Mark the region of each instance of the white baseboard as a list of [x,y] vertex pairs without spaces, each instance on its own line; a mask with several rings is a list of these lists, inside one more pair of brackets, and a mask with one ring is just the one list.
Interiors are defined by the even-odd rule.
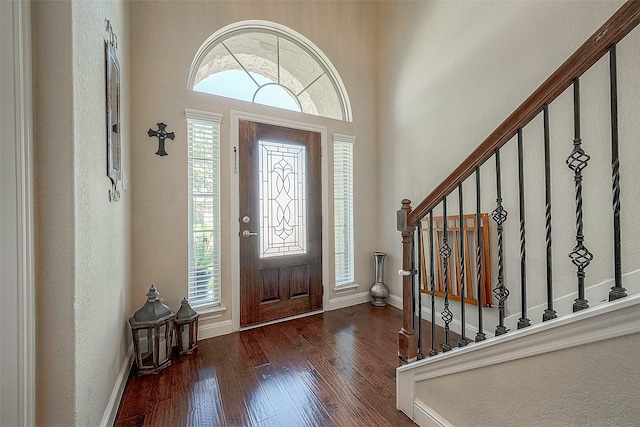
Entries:
[[200,322],[199,326],[198,335],[198,340],[202,340],[232,333],[233,331],[232,323],[231,319],[226,321],[212,322]]
[[414,421],[421,427],[454,427],[450,423],[422,401],[416,398],[414,401]]
[[351,306],[364,303],[370,301],[369,291],[363,292],[351,295],[338,297],[333,299],[330,299],[328,303],[324,308],[325,311],[330,311]]
[[[217,322],[213,321],[201,321],[199,326],[198,339],[201,340],[228,334],[234,332],[231,319],[226,321]],[[347,307],[364,303],[370,301],[369,293],[366,291],[364,292],[343,296],[329,300],[328,304],[324,307],[324,311],[329,311]],[[302,315],[293,317],[303,317],[309,315],[309,313]],[[264,327],[267,323],[259,325]],[[280,321],[280,320],[271,323],[273,323]]]
[[394,307],[398,308],[398,309],[402,310],[402,297],[395,295],[389,295],[388,299],[388,303]]
[[125,358],[108,402],[99,425],[101,427],[110,427],[114,425],[115,420],[124,391],[132,364],[134,359],[133,350],[133,344],[131,344]]

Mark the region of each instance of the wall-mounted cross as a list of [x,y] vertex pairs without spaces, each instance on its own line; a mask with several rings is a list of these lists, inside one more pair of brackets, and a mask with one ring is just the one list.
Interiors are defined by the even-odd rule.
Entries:
[[173,140],[175,136],[174,132],[166,132],[167,124],[160,122],[162,123],[157,123],[158,127],[158,130],[149,129],[148,132],[149,137],[157,137],[159,143],[157,152],[155,154],[161,156],[165,156],[169,154],[165,150],[165,139],[168,138]]

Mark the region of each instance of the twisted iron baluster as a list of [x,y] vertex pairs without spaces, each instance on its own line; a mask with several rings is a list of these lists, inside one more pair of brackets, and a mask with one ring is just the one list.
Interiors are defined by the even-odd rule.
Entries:
[[463,198],[462,183],[458,184],[459,204],[459,224],[460,228],[459,237],[459,253],[460,257],[459,261],[460,265],[461,297],[461,335],[458,342],[458,347],[465,347],[468,343],[466,336],[465,308],[465,294],[466,290],[465,275],[464,237],[465,233],[463,209]]
[[445,336],[445,341],[442,350],[444,352],[451,350],[449,339],[450,335],[450,322],[452,321],[453,315],[449,308],[449,301],[448,272],[448,260],[451,254],[451,249],[448,244],[447,229],[447,222],[446,195],[443,199],[443,242],[439,252],[442,259],[443,265],[444,297],[444,308],[441,316],[444,322]]
[[573,149],[566,161],[567,166],[574,171],[576,211],[576,245],[569,256],[573,263],[577,268],[578,290],[578,296],[573,305],[574,312],[588,308],[589,306],[584,294],[584,284],[585,274],[584,270],[590,263],[593,257],[584,244],[583,225],[583,211],[582,206],[583,202],[582,193],[582,171],[587,165],[590,158],[581,147],[582,141],[580,135],[580,101],[579,80],[576,76],[573,81],[574,95],[574,136]]
[[492,217],[497,224],[498,244],[498,282],[496,288],[492,289],[499,303],[499,323],[495,330],[495,335],[498,336],[504,334],[509,330],[504,326],[505,310],[505,302],[509,294],[509,290],[505,287],[504,282],[503,269],[504,265],[503,254],[503,223],[506,221],[508,213],[502,206],[501,187],[500,158],[499,149],[495,150],[496,170],[497,197],[496,199],[497,207],[492,213]]
[[417,237],[418,265],[417,271],[418,281],[418,309],[417,307],[418,315],[418,347],[417,360],[425,359],[422,349],[423,344],[422,323],[422,291],[423,287],[422,264],[422,248],[423,250],[422,241],[422,232],[421,228],[422,220],[419,220],[416,226]]
[[545,169],[545,214],[546,236],[546,271],[547,275],[546,279],[547,289],[547,307],[543,314],[543,321],[551,320],[557,317],[556,312],[553,308],[552,266],[552,239],[551,216],[551,190],[550,167],[550,152],[549,145],[550,141],[549,134],[549,114],[548,107],[545,103],[543,107],[544,129],[544,147]]
[[429,351],[429,356],[433,356],[439,353],[436,348],[436,322],[435,299],[435,282],[434,259],[434,240],[433,211],[429,211],[429,235],[430,243],[429,247],[430,271],[430,278],[431,304],[431,347]]
[[527,317],[526,284],[526,252],[525,229],[525,209],[524,186],[523,144],[522,128],[517,129],[518,153],[519,197],[520,234],[520,268],[521,290],[521,303],[522,315],[517,324],[517,328],[520,329],[530,326],[530,321]]
[[611,102],[611,126],[612,140],[611,144],[612,152],[612,185],[613,207],[614,243],[614,272],[615,282],[609,294],[609,301],[619,299],[627,296],[626,290],[622,285],[621,237],[620,232],[620,185],[618,142],[618,122],[617,99],[617,80],[616,57],[616,47],[614,44],[610,49],[610,80]]
[[476,218],[477,246],[476,250],[477,254],[477,266],[476,266],[478,306],[478,332],[476,333],[475,340],[477,342],[485,340],[486,336],[483,331],[483,292],[482,273],[483,265],[482,261],[483,251],[483,238],[481,224],[482,224],[481,211],[480,175],[480,170],[478,165],[475,170],[476,182]]

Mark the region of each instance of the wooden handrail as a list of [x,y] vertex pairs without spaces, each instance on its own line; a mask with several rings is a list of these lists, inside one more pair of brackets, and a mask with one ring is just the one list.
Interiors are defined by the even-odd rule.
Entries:
[[518,128],[522,128],[541,112],[545,104],[549,104],[567,89],[575,78],[580,76],[605,55],[611,46],[617,43],[640,23],[640,0],[629,0],[544,82],[501,124],[440,184],[421,202],[409,214],[407,220],[409,227],[413,227],[435,207],[462,182],[474,172],[476,167],[480,166],[516,134]]
[[413,233],[416,225],[438,205],[478,168],[493,155],[501,147],[515,136],[518,130],[526,125],[570,86],[575,78],[579,77],[607,53],[609,49],[621,40],[640,23],[640,0],[629,0],[614,14],[546,80],[499,126],[441,183],[421,202],[413,210],[409,199],[402,200],[402,208],[398,213],[398,231],[402,232],[403,254],[402,260],[403,316],[403,328],[399,331],[398,346],[398,353],[401,360],[410,361],[418,356],[417,341],[418,337],[414,329],[414,317],[413,282],[411,276],[403,274],[413,272],[411,253],[413,249]]

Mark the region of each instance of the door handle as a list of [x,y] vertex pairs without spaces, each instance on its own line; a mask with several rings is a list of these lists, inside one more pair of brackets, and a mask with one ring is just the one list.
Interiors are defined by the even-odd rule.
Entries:
[[243,237],[245,237],[255,236],[259,233],[253,232],[248,231],[250,230],[244,230],[242,234]]

